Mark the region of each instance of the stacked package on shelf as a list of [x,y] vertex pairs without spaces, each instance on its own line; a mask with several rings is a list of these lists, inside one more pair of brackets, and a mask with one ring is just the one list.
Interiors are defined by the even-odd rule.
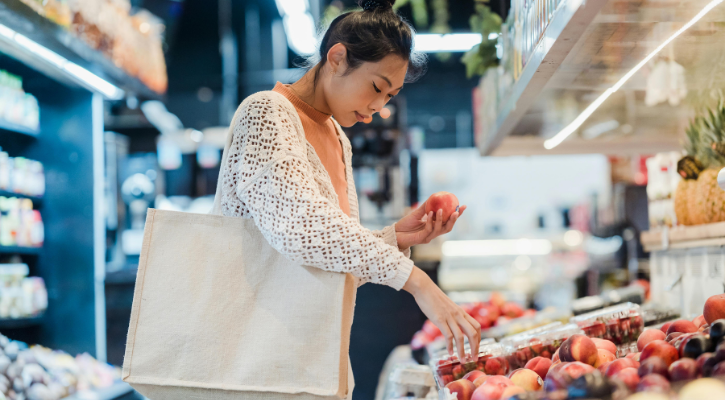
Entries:
[[624,303],[619,305],[606,308],[590,313],[584,314],[571,318],[571,322],[579,326],[588,337],[604,339],[611,341],[617,346],[618,352],[617,356],[622,357],[632,352],[637,352],[636,343],[637,339],[644,329],[644,321],[641,315],[639,305],[631,303]]
[[35,131],[39,130],[40,124],[40,118],[39,105],[37,99],[23,90],[23,82],[21,77],[9,73],[0,69],[0,119]]
[[28,277],[29,269],[26,264],[0,264],[0,318],[20,318],[36,316],[42,313],[47,309],[48,303],[48,294],[43,279],[38,277]]
[[0,196],[0,246],[38,247],[42,247],[44,240],[44,225],[39,211],[33,210],[32,201],[29,199],[20,199],[13,197],[8,198]]
[[665,227],[671,227],[679,224],[678,223],[675,212],[674,195],[681,178],[679,174],[677,165],[682,156],[679,152],[670,152],[666,153],[660,153],[646,160],[648,183],[647,181],[648,211],[650,223],[650,227],[654,228]]

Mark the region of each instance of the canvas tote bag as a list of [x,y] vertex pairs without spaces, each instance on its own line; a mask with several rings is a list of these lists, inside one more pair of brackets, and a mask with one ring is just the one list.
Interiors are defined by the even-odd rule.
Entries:
[[[193,214],[150,209],[147,216],[123,368],[123,379],[151,400],[208,399],[344,399],[352,389],[348,352],[356,288],[355,280],[351,275],[325,271],[291,262],[269,245],[252,220],[219,215],[221,190],[218,186],[214,215]],[[232,132],[228,136],[223,158],[225,164]]]

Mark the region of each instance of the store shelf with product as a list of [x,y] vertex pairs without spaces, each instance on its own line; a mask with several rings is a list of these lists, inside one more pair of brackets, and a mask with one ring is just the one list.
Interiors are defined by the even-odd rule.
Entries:
[[[7,0],[0,5],[0,51],[17,59],[55,79],[83,87],[89,90],[105,90],[106,97],[122,97],[124,92],[146,98],[158,98],[165,90],[165,84],[158,84],[156,90],[152,90],[149,86],[117,65],[104,53],[91,47],[88,43],[75,35],[71,31],[43,16],[21,0]],[[119,88],[109,87],[109,82]],[[166,79],[164,70],[162,80]],[[115,29],[110,26],[105,29]],[[68,61],[74,65],[67,65]]]
[[[722,7],[705,0],[692,1],[684,11],[674,5],[665,8],[647,3],[632,3],[625,7],[615,1],[587,2],[584,7],[598,7],[583,23],[575,37],[565,37],[555,34],[558,14],[577,4],[564,2],[558,6],[546,28],[537,40],[537,46],[522,68],[520,22],[510,17],[498,42],[503,46],[502,66],[487,71],[474,95],[477,146],[482,155],[514,155],[594,153],[632,155],[672,151],[680,148],[685,125],[704,99],[692,101],[688,94],[724,87],[717,74],[718,57],[710,49],[723,38],[723,30],[712,27],[723,20]],[[551,48],[539,61],[536,52]],[[566,46],[565,54],[553,52],[559,46]]]
[[18,124],[7,121],[3,119],[0,119],[0,132],[7,132],[25,135],[33,137],[40,135],[40,131],[36,129],[29,128]]

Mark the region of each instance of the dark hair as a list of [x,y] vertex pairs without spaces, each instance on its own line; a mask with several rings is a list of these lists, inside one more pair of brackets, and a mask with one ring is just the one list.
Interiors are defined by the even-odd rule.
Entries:
[[413,82],[425,73],[426,58],[424,54],[413,52],[414,28],[393,10],[394,0],[358,0],[363,10],[350,12],[340,15],[331,22],[320,43],[318,68],[315,73],[316,82],[321,69],[327,61],[327,54],[332,46],[338,43],[343,44],[347,50],[346,60],[349,67],[346,73],[353,71],[364,62],[377,62],[389,55],[397,55],[408,61],[409,64],[405,82]]

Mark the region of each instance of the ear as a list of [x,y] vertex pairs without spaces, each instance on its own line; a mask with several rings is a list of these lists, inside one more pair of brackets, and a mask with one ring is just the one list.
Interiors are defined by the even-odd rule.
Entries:
[[347,50],[345,46],[341,43],[337,43],[331,47],[327,54],[327,63],[332,69],[332,71],[336,71],[338,75],[339,74],[343,74],[347,67]]

